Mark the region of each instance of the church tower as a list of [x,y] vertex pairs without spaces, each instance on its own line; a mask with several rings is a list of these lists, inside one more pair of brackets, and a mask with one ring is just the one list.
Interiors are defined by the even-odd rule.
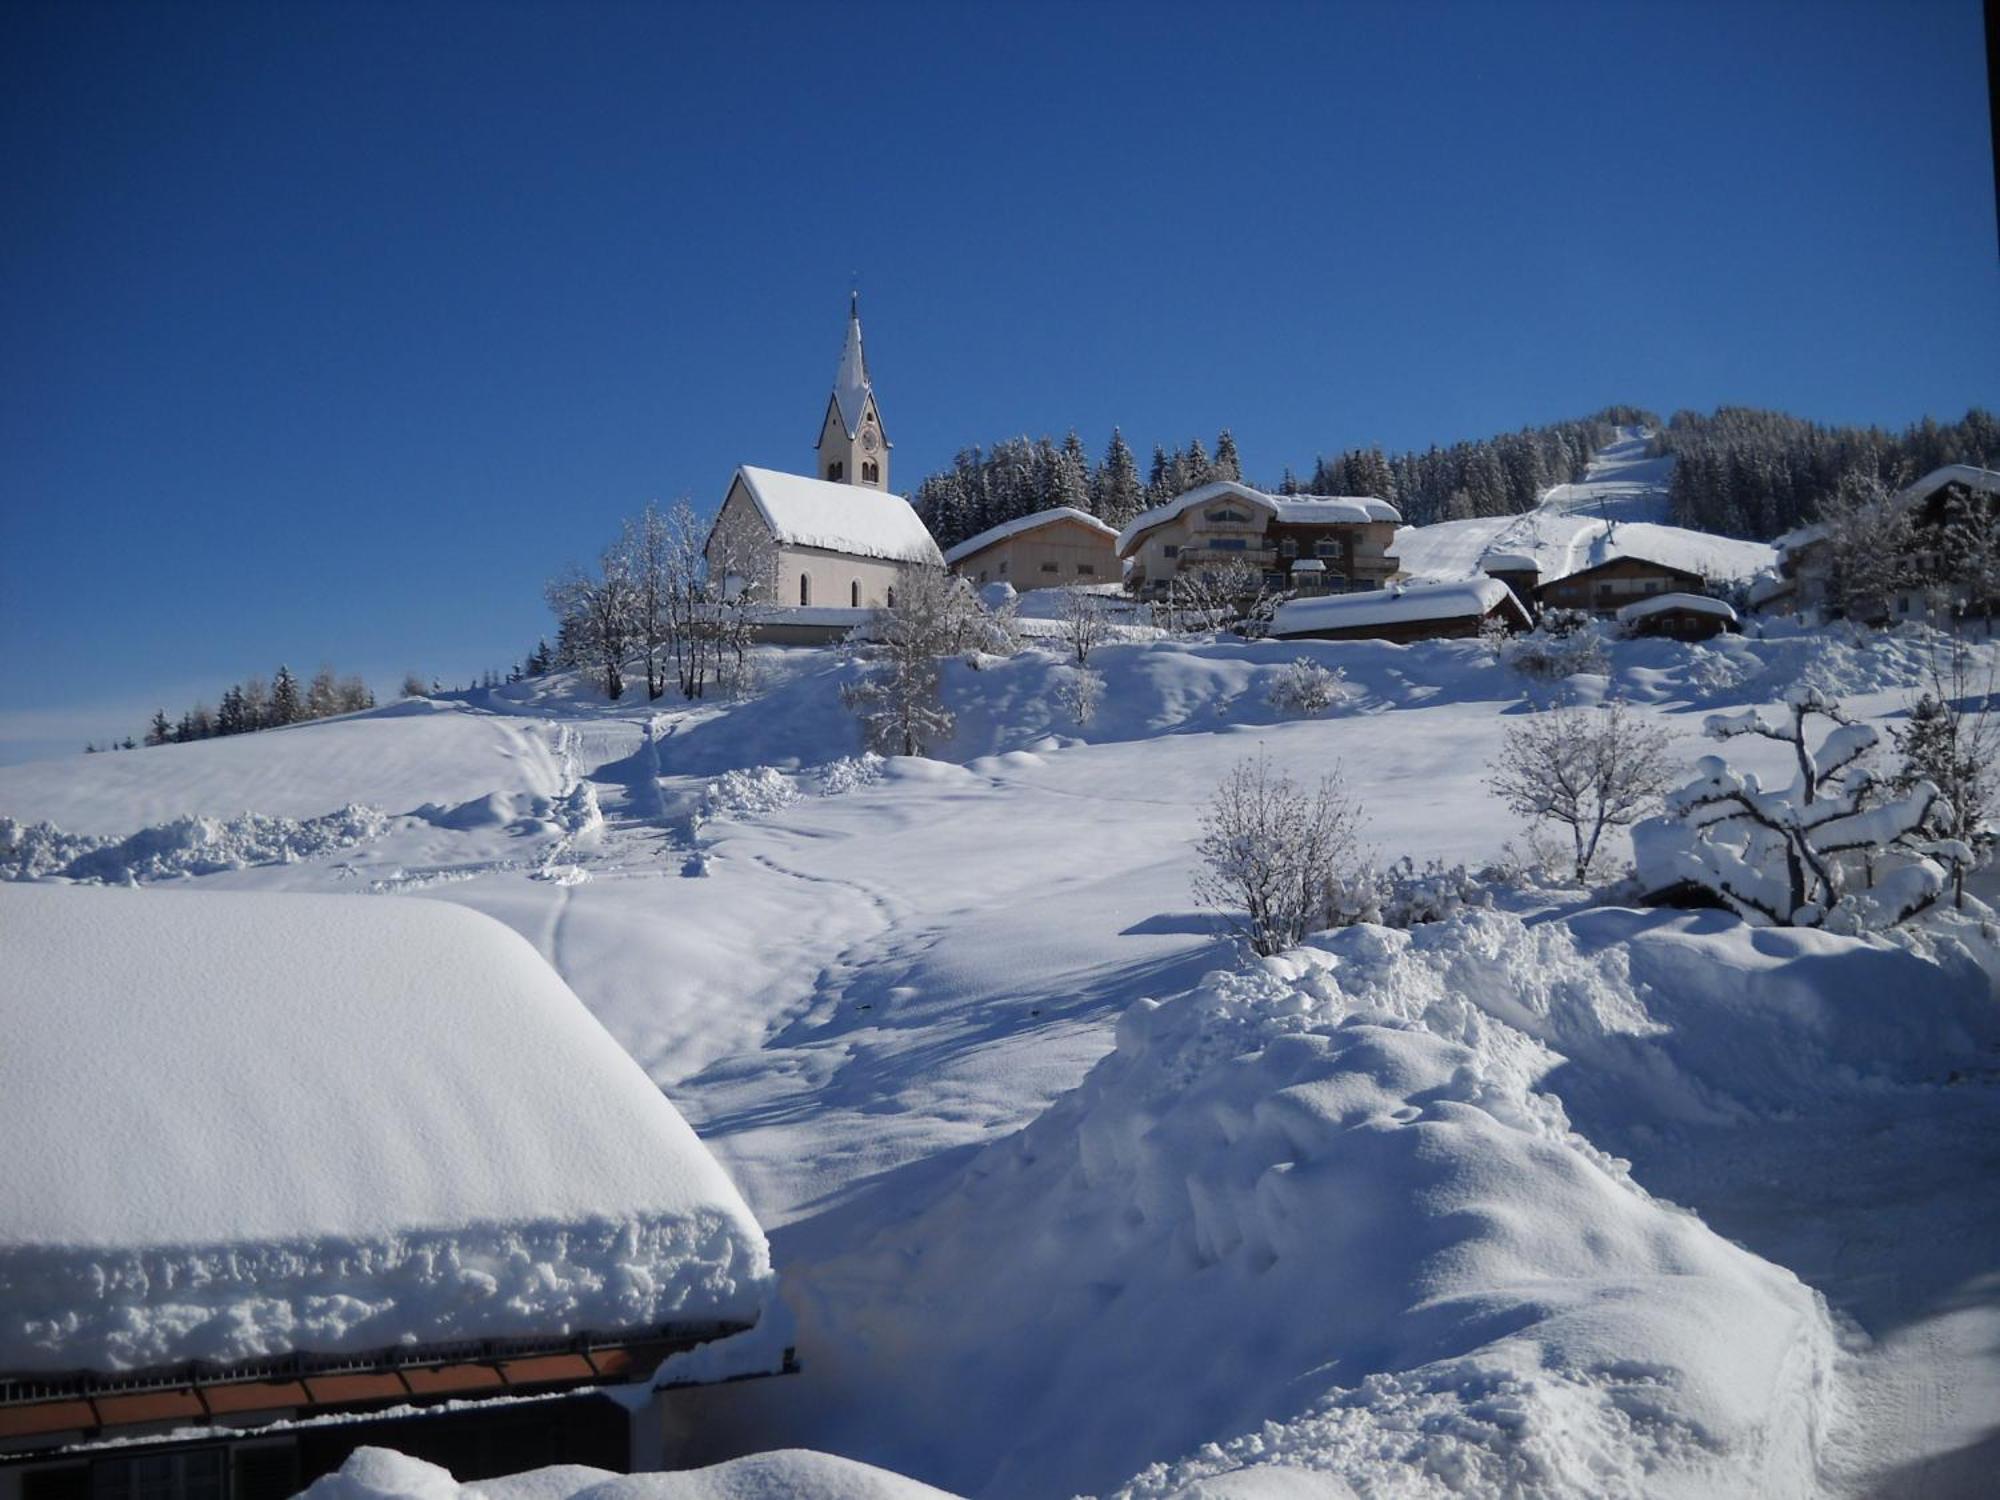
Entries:
[[852,294],[846,340],[817,445],[816,477],[887,491],[889,483],[889,443],[882,425],[863,355],[857,293]]

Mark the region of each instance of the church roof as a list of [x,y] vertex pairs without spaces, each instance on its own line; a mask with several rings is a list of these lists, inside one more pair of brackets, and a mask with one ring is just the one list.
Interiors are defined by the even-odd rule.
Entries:
[[778,543],[902,562],[942,566],[944,562],[932,537],[912,506],[902,497],[872,488],[745,466],[737,472],[768,530]]
[[844,348],[835,378],[833,395],[847,434],[850,438],[858,435],[867,400],[872,391],[863,354],[857,295],[851,302],[850,316]]

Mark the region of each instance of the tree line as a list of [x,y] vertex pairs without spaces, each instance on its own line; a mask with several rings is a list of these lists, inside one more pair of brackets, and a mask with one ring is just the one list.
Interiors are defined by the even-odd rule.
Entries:
[[[1212,456],[1199,438],[1173,450],[1156,444],[1144,476],[1120,429],[1115,427],[1103,458],[1094,465],[1073,428],[1062,441],[1022,436],[960,450],[949,470],[924,478],[911,500],[940,546],[947,549],[989,528],[1051,507],[1071,506],[1121,528],[1142,512],[1208,482],[1246,479],[1236,441],[1226,427],[1218,434]],[[1317,460],[1304,481],[1288,466],[1276,486],[1277,492],[1370,496],[1395,503],[1410,524],[1515,513],[1532,507],[1548,486],[1580,479],[1595,452],[1613,440],[1617,425],[1655,425],[1658,418],[1635,407],[1612,407],[1585,419],[1524,428],[1518,432],[1389,456],[1378,447],[1357,448]]]
[[214,709],[200,702],[184,711],[177,721],[170,721],[164,709],[156,710],[143,744],[153,746],[240,734],[372,708],[377,702],[374,694],[358,675],[337,678],[332,667],[323,665],[303,686],[287,665],[280,665],[269,682],[256,674],[226,688]]
[[1047,438],[1012,437],[985,447],[977,445],[959,450],[950,469],[923,479],[911,496],[912,503],[941,548],[947,549],[994,526],[1053,507],[1070,506],[1120,528],[1138,514],[1185,491],[1216,480],[1241,480],[1243,476],[1235,438],[1226,428],[1217,437],[1213,458],[1198,438],[1172,451],[1156,444],[1145,478],[1119,428],[1114,429],[1103,459],[1093,465],[1073,428],[1059,444]]
[[1677,525],[1731,536],[1766,539],[1821,517],[1846,484],[1878,484],[1892,491],[1940,467],[1960,463],[1989,467],[2000,462],[2000,421],[1984,409],[1972,408],[1959,423],[1940,423],[1928,417],[1896,434],[1878,427],[1826,426],[1774,411],[1726,406],[1708,415],[1681,410],[1655,432],[1653,450],[1676,458],[1670,483],[1670,519]]

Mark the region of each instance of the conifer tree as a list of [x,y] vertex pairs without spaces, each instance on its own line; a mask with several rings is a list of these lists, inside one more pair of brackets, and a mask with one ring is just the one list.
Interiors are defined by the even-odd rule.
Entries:
[[169,742],[173,735],[173,731],[163,709],[156,710],[146,737],[146,744],[150,746],[162,745]]
[[1111,524],[1123,526],[1145,508],[1145,494],[1139,478],[1134,457],[1119,428],[1115,427],[1102,465],[1097,472],[1095,490],[1095,513]]
[[1231,430],[1225,427],[1218,436],[1215,459],[1212,467],[1213,477],[1217,479],[1240,482],[1243,476],[1237,445]]
[[303,716],[303,708],[297,682],[286,665],[281,664],[273,680],[268,721],[273,726],[288,725],[299,721]]

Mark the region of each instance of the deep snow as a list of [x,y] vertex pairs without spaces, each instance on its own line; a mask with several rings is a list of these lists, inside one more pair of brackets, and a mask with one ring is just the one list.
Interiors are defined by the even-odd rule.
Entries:
[[[958,733],[936,760],[865,761],[837,688],[854,670],[831,652],[768,652],[763,693],[744,703],[606,705],[566,678],[519,685],[435,711],[348,721],[374,752],[320,754],[312,738],[342,725],[0,772],[0,813],[124,836],[192,810],[242,810],[235,777],[267,747],[262,786],[295,818],[362,800],[393,814],[381,836],[334,852],[199,876],[192,890],[405,891],[490,912],[532,941],[705,1137],[764,1221],[801,1330],[802,1376],[717,1397],[707,1431],[716,1455],[802,1442],[997,1496],[1131,1483],[1139,1493],[1288,1493],[1303,1464],[1333,1493],[1422,1482],[1476,1493],[1513,1474],[1527,1493],[1894,1492],[1929,1476],[1940,1494],[1969,1494],[2000,1413],[1993,1173],[2000,1160],[1992,1039],[1958,978],[1907,955],[1811,946],[1783,954],[1722,919],[1570,912],[1577,898],[1534,891],[1371,956],[1348,934],[1276,968],[1244,973],[1187,886],[1197,807],[1233,760],[1259,749],[1302,776],[1341,763],[1383,855],[1486,863],[1520,832],[1480,782],[1507,722],[1553,690],[1501,667],[1480,644],[1158,642],[1102,647],[1103,707],[1080,727],[1058,705],[1058,653],[949,664]],[[1775,631],[1763,638],[1614,644],[1609,675],[1566,684],[1584,702],[1618,692],[1702,754],[1701,714],[1770,700],[1797,679],[1821,681],[1874,722],[1903,712],[1926,664],[1924,638]],[[1342,670],[1351,692],[1321,716],[1296,720],[1270,704],[1270,688],[1300,656]],[[1285,1229],[1253,1187],[1288,1151],[1348,1186],[1320,1200],[1311,1169],[1276,1172],[1317,1208]],[[500,744],[519,753],[483,786],[402,738],[444,725],[481,762]],[[1290,1117],[1281,1063],[1351,1112]],[[1111,1052],[1124,1014],[1163,1033]],[[539,817],[587,790],[599,819]],[[1096,1194],[1046,1164],[1089,1159]],[[1781,770],[1782,746],[1749,746],[1751,769]],[[1135,1227],[1113,1205],[1159,1209]]]

